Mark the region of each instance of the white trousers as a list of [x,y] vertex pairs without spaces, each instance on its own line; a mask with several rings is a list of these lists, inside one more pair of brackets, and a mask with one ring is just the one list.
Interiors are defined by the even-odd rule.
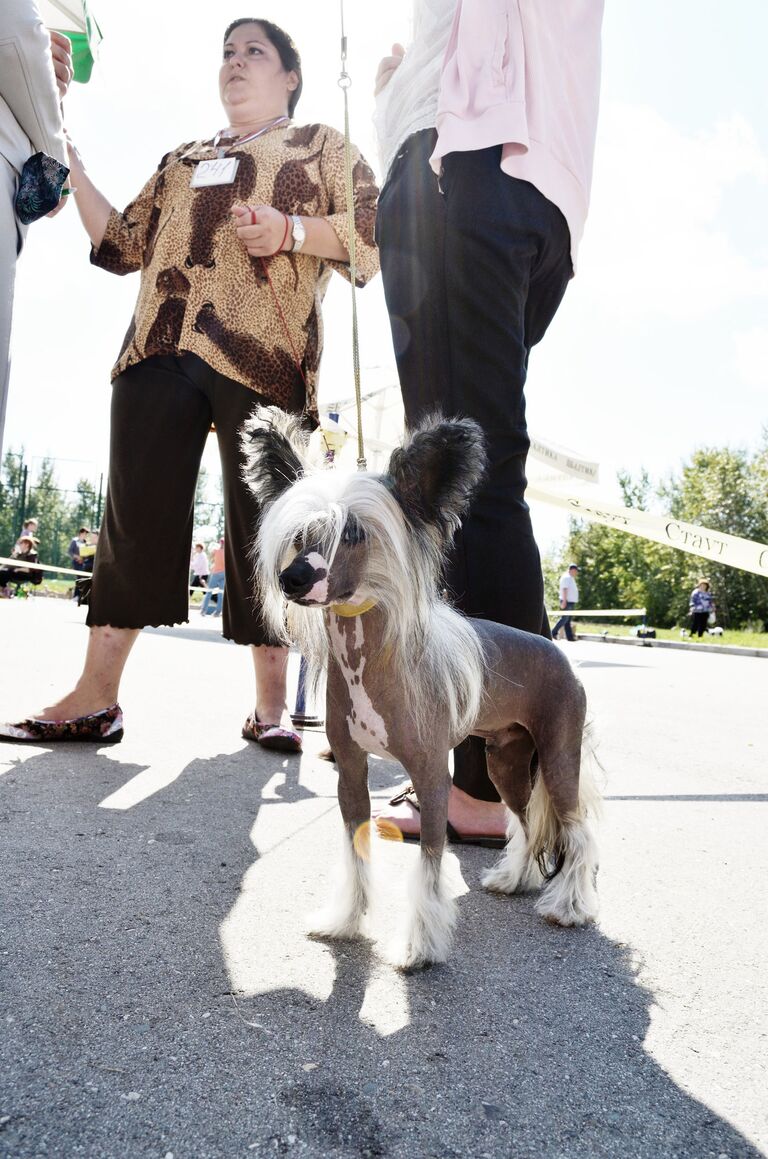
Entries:
[[15,214],[14,207],[18,178],[17,170],[0,153],[0,455],[2,454],[4,429],[10,370],[10,343],[15,276],[17,256],[20,251],[24,232]]

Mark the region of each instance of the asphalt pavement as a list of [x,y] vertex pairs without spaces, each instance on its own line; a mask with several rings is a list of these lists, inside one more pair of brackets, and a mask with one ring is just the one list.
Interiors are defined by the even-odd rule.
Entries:
[[[123,681],[126,740],[116,747],[0,745],[0,1157],[211,1159],[249,1156],[568,1159],[582,1157],[737,1159],[768,1154],[766,984],[768,845],[768,666],[757,658],[579,642],[563,645],[587,686],[604,779],[599,925],[579,932],[550,928],[534,915],[532,897],[502,898],[482,891],[479,877],[493,852],[455,845],[445,860],[460,911],[454,951],[447,965],[405,976],[383,964],[376,941],[323,943],[304,936],[304,919],[331,888],[340,835],[333,766],[316,759],[325,737],[308,731],[302,758],[266,753],[239,737],[252,697],[250,657],[217,635],[219,622],[194,615],[188,626],[144,632]],[[67,601],[35,598],[0,602],[0,718],[18,719],[69,687],[85,649],[84,611]],[[381,890],[372,930],[382,941],[395,930],[415,848],[379,842],[375,855]],[[371,758],[371,789],[381,799],[406,778],[400,766]]]

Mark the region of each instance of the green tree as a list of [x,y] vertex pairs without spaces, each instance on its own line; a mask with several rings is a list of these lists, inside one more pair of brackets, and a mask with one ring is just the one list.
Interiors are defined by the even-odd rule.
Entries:
[[[658,492],[668,501],[670,513],[677,518],[723,532],[759,542],[768,542],[768,501],[765,487],[768,476],[768,446],[764,446],[757,454],[751,455],[743,449],[703,448],[695,452],[679,477],[667,479]],[[718,617],[723,623],[736,626],[768,620],[768,580],[760,576],[721,564],[688,556],[684,573],[688,594],[700,576],[708,576],[718,607]],[[681,596],[677,609],[681,620],[686,613]]]
[[70,562],[66,549],[74,533],[83,525],[96,528],[99,520],[99,495],[93,482],[85,478],[79,480],[73,493],[59,487],[55,472],[56,459],[43,459],[36,481],[28,476],[28,466],[24,461],[24,451],[9,451],[4,455],[0,477],[0,555],[8,556],[16,542],[23,520],[34,516],[38,521],[39,554],[42,562],[69,567]]
[[72,518],[65,494],[57,485],[53,460],[47,457],[42,462],[36,481],[30,488],[25,517],[34,517],[38,519],[39,558],[42,563],[68,566],[68,559],[66,549],[71,538],[71,526]]
[[[671,609],[676,593],[678,552],[611,527],[575,520],[571,524],[567,554],[580,568],[579,580],[580,602],[583,607],[600,608],[646,607],[647,621],[660,626],[670,626],[675,621]],[[628,472],[619,472],[618,481],[624,503],[636,509],[647,511],[652,493],[651,478],[643,469],[635,480]]]
[[[764,577],[699,558],[602,525],[573,521],[565,554],[580,565],[579,583],[582,606],[601,607],[646,606],[648,622],[664,628],[686,623],[691,591],[702,574],[709,577],[718,607],[718,618],[724,625],[736,627],[768,620],[768,582]],[[655,492],[673,516],[687,522],[762,542],[768,542],[768,432],[764,432],[763,446],[753,457],[743,450],[707,449],[697,450],[678,476],[670,476]],[[617,477],[626,505],[646,510],[654,493],[648,472],[642,471],[636,480],[624,472]]]
[[22,508],[22,498],[24,474],[24,453],[23,448],[19,451],[7,451],[3,459],[0,475],[0,555],[8,557],[18,536],[24,515]]
[[98,530],[97,491],[95,485],[89,480],[81,477],[76,486],[76,498],[70,509],[71,516],[70,529],[70,539],[83,525],[95,530]]

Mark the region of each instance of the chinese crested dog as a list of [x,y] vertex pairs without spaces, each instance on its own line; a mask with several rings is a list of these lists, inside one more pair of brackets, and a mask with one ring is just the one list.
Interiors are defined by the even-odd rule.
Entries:
[[264,509],[256,550],[256,576],[267,622],[277,637],[298,643],[316,679],[327,671],[326,726],[339,771],[338,797],[346,835],[343,883],[312,927],[315,935],[339,938],[358,937],[370,897],[368,753],[399,761],[409,773],[420,803],[420,857],[404,936],[389,956],[394,964],[406,970],[446,960],[455,919],[454,908],[440,877],[448,814],[450,750],[471,733],[485,738],[489,776],[511,812],[507,844],[497,865],[484,873],[483,885],[506,894],[540,888],[536,909],[547,920],[565,926],[580,925],[595,918],[597,850],[589,819],[599,800],[589,778],[580,774],[586,696],[567,659],[550,640],[487,621],[463,617],[442,598],[440,584],[445,552],[485,468],[484,438],[474,421],[433,418],[412,433],[404,446],[394,451],[385,474],[310,469],[305,459],[305,439],[297,420],[272,407],[258,408],[243,429],[244,475]]

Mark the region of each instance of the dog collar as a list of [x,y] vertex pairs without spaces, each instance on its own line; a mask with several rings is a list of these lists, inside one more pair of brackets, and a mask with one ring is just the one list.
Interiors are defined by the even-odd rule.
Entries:
[[373,608],[377,602],[375,599],[371,598],[358,605],[347,603],[338,603],[330,605],[330,610],[339,616],[348,618],[361,615]]

